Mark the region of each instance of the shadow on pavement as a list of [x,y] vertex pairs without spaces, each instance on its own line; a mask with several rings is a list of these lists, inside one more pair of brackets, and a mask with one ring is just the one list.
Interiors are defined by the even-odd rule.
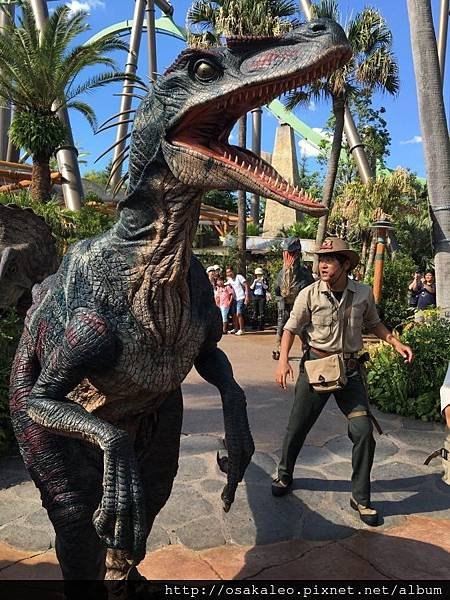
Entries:
[[[374,528],[357,529],[331,521],[333,514],[329,515],[330,519],[308,506],[293,494],[280,498],[274,498],[268,511],[261,512],[261,494],[271,495],[270,480],[264,470],[253,463],[249,468],[245,478],[247,498],[256,528],[255,546],[245,555],[245,565],[233,579],[292,580],[369,580],[380,579],[443,580],[448,579],[449,553],[445,549],[427,542],[407,538],[408,532],[434,539],[428,520],[412,526],[404,526],[399,534],[381,533]],[[427,502],[420,504],[421,492],[417,490],[412,500],[373,503],[386,514],[407,514],[410,507],[414,513],[427,512],[450,507],[450,496],[439,498],[430,506],[428,496],[422,500]],[[303,489],[320,494],[327,484],[326,491],[350,492],[350,483],[346,481],[326,481],[318,479],[296,478],[294,482],[293,490]],[[409,489],[421,485],[423,479],[434,477],[430,475],[399,480],[378,482],[384,491]],[[268,544],[275,525],[292,533],[284,542]],[[302,529],[311,533],[306,538],[294,539]],[[446,530],[450,535],[450,525],[442,521]],[[339,509],[335,506],[334,515],[339,520]],[[264,487],[254,480],[265,481]],[[310,535],[316,529],[317,535]]]

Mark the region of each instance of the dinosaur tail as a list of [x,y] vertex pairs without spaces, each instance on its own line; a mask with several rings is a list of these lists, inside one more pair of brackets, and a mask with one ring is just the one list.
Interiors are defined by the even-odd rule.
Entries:
[[29,467],[30,459],[39,444],[39,433],[43,429],[29,417],[27,410],[28,398],[39,375],[40,367],[35,351],[35,345],[28,331],[25,329],[20,340],[11,369],[10,386],[10,412],[14,430],[25,465]]

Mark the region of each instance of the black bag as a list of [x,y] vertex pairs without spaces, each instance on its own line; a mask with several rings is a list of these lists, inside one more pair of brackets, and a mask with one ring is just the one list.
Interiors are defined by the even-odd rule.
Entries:
[[409,298],[409,303],[408,303],[410,307],[417,307],[419,295],[419,293],[415,293],[411,292]]

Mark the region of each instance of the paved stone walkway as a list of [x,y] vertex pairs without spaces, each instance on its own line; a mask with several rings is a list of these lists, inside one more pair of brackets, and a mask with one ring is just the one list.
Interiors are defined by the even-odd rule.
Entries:
[[[220,400],[216,391],[193,371],[184,384],[185,408],[179,472],[169,501],[158,517],[148,541],[148,549],[153,551],[145,560],[141,572],[158,579],[227,578],[305,579],[320,578],[360,579],[397,578],[447,578],[450,546],[450,488],[442,480],[441,460],[434,460],[429,467],[423,466],[424,457],[443,445],[444,427],[374,412],[384,430],[383,437],[376,434],[377,447],[373,475],[373,502],[384,516],[383,525],[375,530],[365,527],[349,507],[351,444],[346,435],[346,421],[331,399],[318,421],[301,453],[296,467],[293,494],[275,500],[270,493],[270,475],[274,472],[292,400],[292,387],[285,393],[272,382],[275,364],[271,358],[272,333],[265,332],[241,337],[227,336],[221,343],[233,363],[236,377],[247,393],[250,420],[257,450],[230,513],[224,514],[219,496],[225,481],[216,464],[216,451],[221,448],[222,421]],[[17,456],[0,462],[0,578],[55,578],[60,576],[53,552],[54,534],[37,492]],[[326,555],[327,571],[322,570]]]

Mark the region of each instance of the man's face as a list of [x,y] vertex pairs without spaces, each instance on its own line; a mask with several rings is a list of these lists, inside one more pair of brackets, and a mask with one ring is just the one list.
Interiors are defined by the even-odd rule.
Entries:
[[235,277],[234,271],[231,269],[227,269],[226,271],[226,275],[229,279],[230,278],[234,279]]
[[341,265],[335,255],[329,254],[319,255],[319,271],[320,279],[326,282],[335,281],[339,278],[342,273],[347,271],[349,267],[349,261],[347,260]]
[[428,272],[425,275],[425,282],[428,284],[433,284],[434,282],[434,276],[432,273]]

